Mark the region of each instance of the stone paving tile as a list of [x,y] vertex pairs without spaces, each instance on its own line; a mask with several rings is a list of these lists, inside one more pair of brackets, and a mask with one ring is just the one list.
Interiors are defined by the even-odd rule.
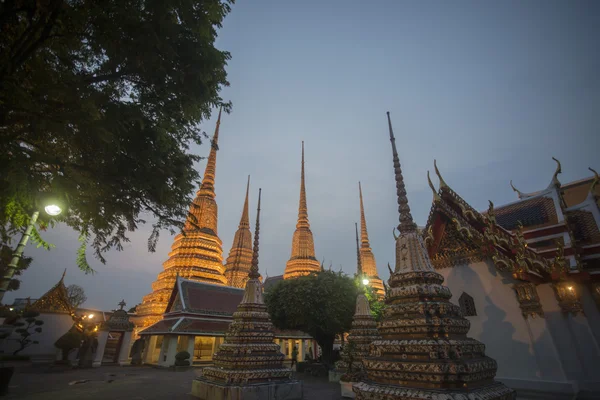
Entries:
[[[190,394],[192,380],[197,375],[194,370],[178,372],[149,367],[103,367],[96,369],[61,370],[44,368],[19,367],[15,372],[10,384],[9,393],[4,399],[43,400],[174,400],[190,400],[194,399]],[[341,400],[339,384],[329,383],[326,378],[317,378],[299,373],[296,378],[304,381],[304,399],[309,400]],[[79,380],[83,383],[74,383]]]

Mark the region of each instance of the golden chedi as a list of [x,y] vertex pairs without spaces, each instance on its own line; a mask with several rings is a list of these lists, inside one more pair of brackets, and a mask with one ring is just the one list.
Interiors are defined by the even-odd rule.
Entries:
[[213,357],[214,365],[203,369],[202,375],[194,380],[192,386],[192,395],[206,400],[221,399],[276,399],[283,398],[291,400],[302,400],[302,383],[291,379],[292,370],[283,366],[284,357],[278,345],[274,343],[274,328],[263,300],[263,289],[258,268],[260,201],[260,189],[259,194],[252,263],[242,300],[233,316],[233,320],[225,336],[224,342]]
[[233,243],[225,264],[225,275],[229,286],[240,288],[244,288],[248,279],[248,275],[250,271],[252,260],[252,240],[249,223],[248,202],[249,187],[250,177],[248,177],[246,195],[241,218],[238,228],[234,236]]
[[443,277],[434,270],[423,242],[411,215],[388,112],[388,121],[392,146],[400,219],[398,227],[400,234],[396,240],[396,262],[394,271],[390,278],[383,321],[377,326],[382,339],[372,342],[370,356],[362,358],[367,376],[362,382],[354,385],[353,389],[358,400],[418,400],[433,399],[456,400],[511,400],[516,398],[516,393],[494,379],[497,368],[496,362],[485,355],[485,345],[467,336],[471,323],[463,316],[458,306],[450,303],[451,292],[443,283]]
[[222,244],[217,232],[218,213],[215,190],[216,160],[221,114],[220,110],[202,183],[191,206],[183,231],[175,237],[168,260],[163,263],[163,271],[159,273],[157,279],[152,285],[152,292],[144,297],[141,305],[137,306],[137,314],[142,317],[137,324],[141,328],[146,327],[160,320],[165,310],[176,280],[177,275],[187,279],[222,285],[227,284],[222,261]]
[[379,299],[383,299],[385,295],[383,281],[379,278],[374,254],[371,249],[368,235],[365,215],[363,201],[362,190],[360,182],[359,183],[360,212],[361,230],[361,239],[360,254],[362,270],[362,274],[368,278],[369,284],[373,289]]
[[315,256],[313,236],[309,225],[307,206],[305,184],[304,159],[304,141],[302,143],[301,185],[298,218],[296,229],[293,235],[291,256],[286,265],[284,273],[284,279],[288,279],[310,274],[314,272],[318,273],[322,268]]

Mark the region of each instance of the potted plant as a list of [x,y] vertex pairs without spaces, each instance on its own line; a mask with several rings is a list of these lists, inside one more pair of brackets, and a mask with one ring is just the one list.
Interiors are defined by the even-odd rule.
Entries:
[[190,365],[190,353],[186,351],[179,351],[175,356],[175,371],[182,371],[187,370]]
[[361,381],[363,377],[364,373],[359,362],[356,362],[356,347],[354,341],[348,341],[344,349],[343,356],[343,360],[347,368],[345,373],[340,378],[341,396],[347,398],[354,398],[355,395],[352,389],[353,384]]

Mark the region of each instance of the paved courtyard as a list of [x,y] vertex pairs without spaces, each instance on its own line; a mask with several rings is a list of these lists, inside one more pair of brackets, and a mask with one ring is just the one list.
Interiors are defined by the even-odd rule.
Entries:
[[[120,367],[114,366],[95,369],[82,369],[68,370],[44,367],[17,367],[10,384],[9,393],[4,399],[67,400],[155,400],[161,399],[178,400],[190,400],[194,399],[190,394],[192,380],[197,375],[194,370],[179,372],[149,367]],[[329,383],[326,378],[316,378],[299,373],[296,377],[304,382],[304,398],[308,400],[341,400],[339,384]]]

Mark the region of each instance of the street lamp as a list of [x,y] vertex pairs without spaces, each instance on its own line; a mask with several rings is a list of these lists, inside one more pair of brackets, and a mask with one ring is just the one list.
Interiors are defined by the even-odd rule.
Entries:
[[363,278],[362,282],[365,286],[369,284],[370,280],[369,282],[369,279],[365,278]]
[[[30,237],[32,231],[39,215],[39,211],[34,211],[17,247],[14,252],[11,260],[6,269],[5,274],[0,282],[0,305],[2,302],[5,294],[18,266],[18,263],[22,256],[25,247]],[[55,198],[44,194],[41,198],[44,205],[44,209],[49,216],[58,216],[63,210],[59,201]]]

